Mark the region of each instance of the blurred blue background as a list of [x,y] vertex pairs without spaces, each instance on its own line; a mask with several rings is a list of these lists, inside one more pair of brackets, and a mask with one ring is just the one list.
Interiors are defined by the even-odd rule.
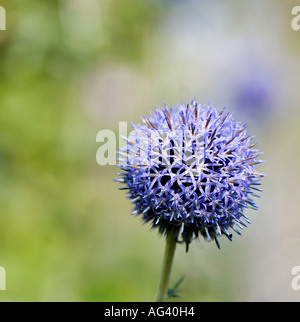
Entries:
[[178,247],[171,279],[173,283],[184,275],[185,280],[180,289],[180,301],[299,301],[300,293],[292,289],[292,267],[300,265],[300,219],[298,200],[300,193],[300,143],[300,90],[300,33],[291,29],[292,11],[297,1],[265,0],[226,1],[134,0],[69,0],[19,1],[0,1],[7,11],[7,30],[0,33],[0,265],[6,269],[7,291],[0,291],[0,301],[153,301],[156,292],[164,248],[164,240],[134,217],[130,217],[131,205],[113,180],[117,169],[113,166],[100,167],[96,161],[96,152],[100,145],[96,140],[97,132],[103,129],[118,131],[119,121],[137,121],[155,105],[189,103],[195,96],[200,103],[211,102],[218,110],[225,106],[235,113],[235,119],[248,124],[248,132],[255,135],[266,162],[258,170],[268,175],[264,180],[259,212],[247,211],[252,223],[243,233],[242,237],[235,236],[232,243],[222,237],[220,252],[213,244],[200,240],[193,243],[187,255],[183,247]]

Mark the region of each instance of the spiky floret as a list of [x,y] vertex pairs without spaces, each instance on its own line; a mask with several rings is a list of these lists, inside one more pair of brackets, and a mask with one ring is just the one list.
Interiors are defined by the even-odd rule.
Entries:
[[141,215],[145,222],[151,222],[152,226],[157,228],[161,234],[168,234],[171,230],[188,246],[193,239],[201,235],[208,240],[215,240],[219,248],[219,243],[217,237],[224,235],[231,241],[232,237],[230,229],[240,234],[238,228],[243,229],[250,221],[244,213],[245,208],[258,209],[252,198],[258,190],[259,180],[263,175],[256,172],[255,166],[263,161],[256,160],[261,153],[255,148],[255,144],[250,143],[253,137],[246,135],[246,126],[234,121],[230,113],[225,113],[225,108],[219,113],[212,105],[200,106],[195,100],[186,106],[181,105],[173,108],[165,106],[162,110],[155,108],[155,112],[148,117],[143,117],[142,122],[132,126],[133,130],[127,139],[127,146],[119,152],[121,157],[119,166],[124,171],[118,174],[123,178],[116,180],[126,184],[126,188],[119,188],[129,190],[129,197],[135,206],[132,214]]

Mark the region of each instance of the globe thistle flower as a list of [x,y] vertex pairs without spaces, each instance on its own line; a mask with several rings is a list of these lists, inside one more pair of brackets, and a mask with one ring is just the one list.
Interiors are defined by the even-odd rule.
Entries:
[[123,178],[116,180],[126,184],[126,188],[119,188],[129,190],[129,197],[134,205],[133,214],[141,216],[144,222],[150,222],[153,228],[157,228],[160,233],[168,236],[171,230],[178,242],[185,242],[187,251],[192,240],[200,236],[207,240],[214,240],[219,248],[218,237],[224,235],[231,241],[233,231],[240,235],[240,230],[250,222],[244,212],[246,208],[258,209],[252,198],[257,196],[257,192],[261,191],[259,180],[263,175],[256,171],[255,166],[262,162],[257,159],[261,153],[255,148],[256,144],[251,143],[253,137],[246,134],[246,126],[234,121],[231,113],[226,113],[224,108],[220,113],[211,105],[201,106],[194,99],[189,105],[157,109],[147,117],[142,117],[142,123],[132,125],[133,130],[129,135],[126,146],[119,153],[122,158],[120,168],[124,171],[118,174]]

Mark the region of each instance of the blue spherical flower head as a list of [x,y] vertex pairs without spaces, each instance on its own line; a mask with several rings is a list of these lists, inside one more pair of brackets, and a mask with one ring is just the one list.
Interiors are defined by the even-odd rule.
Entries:
[[231,229],[240,235],[238,228],[243,229],[249,221],[248,217],[243,213],[246,208],[258,209],[252,199],[258,190],[259,180],[263,175],[255,171],[255,166],[261,162],[257,159],[260,154],[251,141],[253,137],[246,135],[246,126],[234,121],[230,113],[225,113],[224,109],[219,113],[212,105],[204,106],[199,106],[195,100],[190,105],[158,109],[148,117],[142,117],[142,123],[132,125],[133,129],[127,140],[127,145],[120,153],[124,158],[120,167],[124,172],[119,174],[124,178],[116,180],[126,184],[126,188],[119,188],[129,190],[129,197],[135,206],[132,214],[140,215],[145,222],[151,222],[153,228],[157,228],[161,234],[168,235],[171,231],[183,242],[188,246],[193,239],[202,236],[207,240],[215,240],[219,248],[217,237],[224,235],[232,241]]

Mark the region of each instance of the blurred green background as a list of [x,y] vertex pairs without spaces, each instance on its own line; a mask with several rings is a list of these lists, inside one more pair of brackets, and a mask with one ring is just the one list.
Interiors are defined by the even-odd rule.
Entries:
[[0,31],[0,265],[6,269],[7,291],[0,291],[0,301],[153,301],[156,291],[164,248],[164,240],[137,219],[129,215],[132,207],[113,179],[118,169],[113,166],[100,167],[96,161],[96,152],[100,145],[95,138],[101,129],[111,129],[117,132],[119,121],[138,121],[140,115],[147,114],[153,105],[188,103],[195,97],[202,103],[210,102],[219,109],[225,106],[235,111],[236,119],[248,124],[248,132],[255,135],[267,162],[258,169],[268,175],[263,181],[264,194],[258,202],[259,212],[247,211],[252,223],[243,233],[242,237],[235,235],[232,243],[222,237],[220,251],[211,243],[200,240],[193,243],[187,255],[183,247],[178,247],[172,274],[172,284],[182,276],[186,278],[180,289],[180,301],[299,301],[300,293],[291,289],[292,267],[300,265],[300,222],[298,201],[300,193],[300,143],[300,90],[300,33],[291,29],[292,11],[297,1],[263,0],[230,1],[137,0],[56,0],[32,1],[4,0],[0,3],[7,11],[7,31]]

